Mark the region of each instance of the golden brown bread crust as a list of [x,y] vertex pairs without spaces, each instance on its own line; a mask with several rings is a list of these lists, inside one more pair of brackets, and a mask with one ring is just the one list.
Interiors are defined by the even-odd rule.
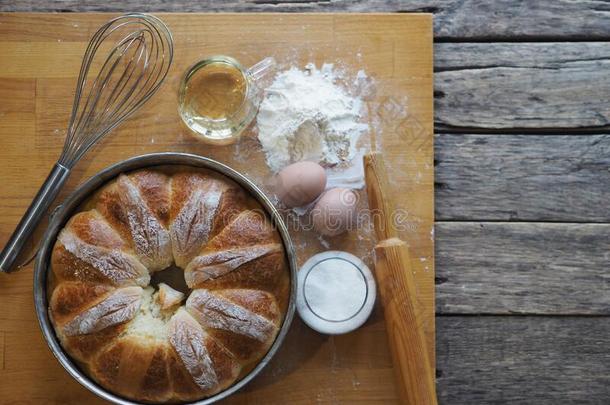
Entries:
[[[130,244],[140,261],[151,271],[161,270],[169,266],[173,261],[167,225],[164,221],[167,217],[169,210],[170,181],[169,177],[162,175],[155,176],[148,173],[137,172],[129,175],[120,175],[100,193],[96,207],[97,211],[118,231],[124,241]],[[145,193],[149,190],[152,190],[150,195]]]
[[95,333],[72,336],[60,336],[60,341],[62,345],[73,358],[80,362],[87,363],[101,350],[107,346],[122,334],[123,334],[126,329],[126,324],[113,325]]
[[89,307],[99,302],[111,292],[113,288],[109,286],[100,284],[69,281],[61,284],[54,290],[50,300],[50,313],[57,325],[62,325]]
[[129,176],[139,189],[141,195],[146,201],[148,205],[157,217],[167,228],[169,219],[171,189],[170,178],[166,175],[157,171],[152,171],[146,170],[144,171],[138,171],[133,173]]
[[262,210],[258,210],[249,210],[241,212],[214,238],[210,242],[203,251],[208,251],[221,250],[227,247],[235,248],[237,247],[250,246],[273,243],[282,243],[278,233],[274,230],[272,225]]
[[118,338],[101,352],[92,363],[92,371],[101,385],[108,389],[128,398],[138,397],[141,401],[148,401],[165,402],[171,400],[173,396],[171,383],[167,365],[167,345],[153,342],[143,342],[136,337]]
[[[267,291],[275,296],[281,312],[285,312],[288,303],[289,279],[286,274],[288,265],[280,236],[266,216],[259,210],[246,210],[237,215],[216,237],[212,239],[199,255],[192,260],[185,270],[185,278],[190,288],[224,289],[229,288],[253,289]],[[245,251],[254,257],[250,260],[238,261],[238,266],[225,273],[224,270],[220,270],[221,276],[208,278],[197,273],[210,273],[210,267],[219,263],[227,264],[226,252]]]
[[[52,268],[57,281],[68,280],[119,285],[128,284],[148,284],[148,276],[146,270],[133,255],[133,252],[114,229],[95,211],[85,211],[77,214],[70,219],[60,234],[52,255]],[[113,251],[122,253],[116,257],[111,257],[111,263],[116,263],[117,259],[131,263],[131,275],[116,271],[111,274],[105,273],[101,267],[102,261],[87,261],[87,253],[92,254],[99,258],[103,252],[109,253]],[[89,250],[81,249],[77,252],[79,246],[91,248]]]
[[179,401],[192,401],[203,397],[204,395],[203,391],[196,385],[192,377],[186,369],[182,361],[172,347],[169,347],[167,354],[167,365],[174,394]]
[[112,182],[103,188],[96,199],[97,201],[95,208],[106,220],[110,226],[119,233],[123,241],[129,244],[130,248],[133,248],[133,242],[131,235],[127,214],[122,204],[120,197],[120,192],[116,182]]
[[217,213],[215,217],[213,230],[210,235],[210,240],[219,232],[232,222],[235,217],[245,210],[252,206],[252,202],[248,203],[247,197],[244,191],[236,185],[232,185],[231,187],[226,188],[222,195]]
[[281,314],[275,298],[272,294],[263,291],[243,289],[212,290],[198,289],[190,295],[186,305],[187,311],[205,327],[212,336],[240,360],[247,364],[256,359],[258,353],[266,352],[273,342],[281,323]]
[[56,243],[53,250],[51,261],[51,267],[53,271],[56,283],[64,280],[69,281],[84,281],[99,284],[112,284],[112,281],[100,273],[90,264],[78,258],[66,250],[64,246],[60,243]]
[[106,222],[98,212],[94,211],[88,211],[79,213],[72,217],[66,227],[72,228],[83,242],[98,245],[96,246],[112,249],[126,249],[129,247],[111,226]]
[[136,257],[125,249],[113,248],[108,248],[98,245],[88,243],[82,240],[70,222],[60,233],[52,254],[52,266],[55,280],[59,282],[63,280],[81,281],[120,286],[129,285],[139,285],[144,286],[149,283],[150,277],[146,268]]
[[170,216],[170,231],[174,259],[177,265],[182,267],[186,266],[191,259],[208,241],[215,231],[214,226],[215,219],[218,214],[221,199],[229,185],[216,179],[208,174],[198,173],[181,172],[172,175],[172,196]]
[[172,240],[173,255],[177,266],[185,267],[198,252],[221,230],[238,214],[247,208],[245,193],[234,184],[209,173],[178,172],[172,176],[172,193],[170,213],[170,232]]
[[217,278],[211,279],[191,285],[192,288],[204,287],[210,289],[235,288],[255,289],[267,291],[279,296],[282,287],[281,285],[284,278],[284,272],[287,265],[285,259],[283,252],[277,252],[259,257],[255,260],[244,263],[235,269]]
[[173,316],[169,324],[169,343],[193,379],[196,385],[200,388],[206,397],[219,392],[233,383],[239,374],[242,365],[235,360],[233,353],[229,352],[222,344],[208,334],[192,315],[181,308]]
[[166,402],[172,399],[172,386],[169,371],[167,365],[167,347],[164,345],[159,345],[154,352],[148,367],[144,370],[139,392],[141,398],[145,401],[162,401]]
[[[233,182],[213,172],[172,168],[168,170],[142,170],[119,176],[105,186],[83,205],[83,210],[72,217],[60,233],[53,250],[49,310],[54,327],[62,345],[92,378],[108,390],[130,399],[152,403],[193,401],[210,396],[232,385],[261,359],[275,339],[284,317],[289,296],[290,275],[281,239],[258,203]],[[159,295],[141,289],[149,284],[149,273],[167,268],[173,262],[185,269],[185,277],[193,291],[181,308],[179,297],[168,297],[169,287]]]
[[71,356],[81,362],[87,362],[100,350],[110,343],[125,331],[127,321],[133,319],[140,305],[141,287],[129,287],[117,289],[109,289],[101,284],[98,290],[82,283],[65,282],[60,284],[53,292],[49,312],[57,334],[61,343]]

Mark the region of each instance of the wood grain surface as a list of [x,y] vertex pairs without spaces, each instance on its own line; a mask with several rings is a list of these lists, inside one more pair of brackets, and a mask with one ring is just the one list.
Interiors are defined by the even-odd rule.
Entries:
[[[0,0],[0,8],[5,11],[128,11],[139,10],[174,11],[346,11],[425,11],[434,13],[435,69],[459,72],[465,81],[471,81],[475,100],[462,90],[452,103],[440,102],[443,93],[437,91],[437,107],[444,110],[435,119],[439,134],[435,141],[437,164],[436,211],[443,221],[436,229],[436,253],[443,261],[437,268],[437,378],[439,401],[445,404],[509,403],[540,404],[574,403],[607,404],[610,393],[608,348],[610,343],[609,316],[562,316],[557,314],[584,312],[589,304],[594,311],[602,311],[599,299],[607,296],[610,286],[606,274],[610,264],[604,227],[587,227],[592,233],[582,240],[582,222],[610,223],[603,191],[608,190],[608,166],[594,166],[604,162],[608,130],[601,129],[596,119],[580,108],[583,94],[596,94],[598,86],[608,85],[597,71],[588,76],[578,65],[607,64],[610,35],[610,2],[603,0],[496,0],[332,0],[328,1],[222,0],[150,0],[39,0]],[[515,95],[522,102],[531,91],[541,100],[525,100],[537,108],[531,124],[521,129],[510,125],[524,125],[524,107],[479,96],[488,93],[492,84],[499,94],[516,86],[524,93]],[[518,251],[496,270],[493,254],[518,242],[525,226],[530,240],[544,240],[524,258]],[[472,67],[488,71],[494,67],[522,72],[514,78],[533,84],[529,87],[490,77],[480,82]],[[603,95],[584,103],[607,119],[610,100]],[[575,238],[557,237],[564,250],[547,265],[543,246],[554,249],[554,237],[564,233]],[[580,265],[570,261],[570,252],[578,249],[599,254]],[[28,97],[7,101],[13,114],[33,108]],[[16,352],[18,337],[5,331],[0,338],[9,343],[4,358]],[[63,403],[61,394],[52,399],[39,391],[31,402]],[[478,226],[491,230],[494,249],[489,253]],[[495,284],[489,273],[500,278],[500,300],[485,289]],[[336,397],[327,392],[309,400],[337,404]],[[464,257],[463,249],[471,254],[468,270],[450,257]],[[512,269],[522,269],[525,262],[532,266],[532,272],[513,278]],[[566,87],[539,87],[533,77],[545,83],[567,83]],[[506,316],[476,316],[488,307]],[[482,118],[479,109],[485,110],[490,102],[496,115]],[[436,90],[453,91],[436,75]],[[21,184],[16,194],[34,193],[33,187]],[[562,129],[552,119],[556,112],[568,125]],[[26,202],[7,196],[7,203],[22,206]],[[567,66],[577,73],[573,82],[567,76]],[[558,271],[563,284],[553,282],[553,272]],[[23,122],[12,129],[27,131],[29,125]],[[335,367],[344,366],[341,355],[334,360]],[[545,305],[540,293],[557,306]],[[573,119],[561,112],[567,108],[574,113]],[[536,316],[507,315],[513,311]],[[378,381],[382,388],[391,374]],[[473,112],[462,107],[461,103],[472,105]],[[0,152],[11,155],[8,144]],[[394,394],[377,392],[381,399]],[[578,168],[579,158],[589,167]],[[11,85],[26,86],[12,78]],[[548,288],[537,283],[543,280],[550,283]],[[18,150],[22,146],[16,141],[11,147]],[[573,288],[582,293],[568,296]],[[18,175],[23,170],[7,167]],[[355,379],[354,389],[363,389]],[[0,380],[0,398],[5,386]],[[456,234],[460,243],[451,243]],[[511,293],[514,285],[519,295]]]
[[473,128],[491,129],[504,128],[534,128],[538,130],[562,128],[595,128],[601,130],[610,128],[610,81],[607,76],[610,69],[610,42],[580,43],[487,43],[465,44],[444,43],[436,45],[435,74],[435,123],[438,129]]
[[610,192],[610,135],[536,135],[440,134],[435,137],[435,166],[436,220],[498,221],[610,222],[610,212],[608,206]]
[[103,1],[63,0],[44,1],[24,0],[16,2],[11,0],[0,0],[0,11],[45,11],[60,12],[113,11],[184,12],[398,12],[402,13],[425,12],[434,13],[434,33],[438,39],[487,40],[547,38],[607,39],[610,35],[610,5],[605,0],[527,0],[523,1],[507,0],[496,0],[492,2],[485,0],[198,0],[168,0],[107,0]]
[[610,315],[610,277],[608,271],[610,244],[610,224],[519,223],[438,222],[436,226],[436,234],[440,242],[437,252],[437,311],[446,314],[512,314],[517,313],[558,315],[563,314]]
[[437,381],[439,397],[442,403],[451,404],[537,404],[546,405],[569,404],[607,404],[610,397],[610,375],[607,370],[610,357],[607,344],[610,333],[610,317],[482,316],[451,316],[437,318],[437,342],[438,348]]
[[[410,243],[418,297],[423,309],[423,325],[428,343],[430,366],[434,367],[433,170],[432,101],[432,23],[429,15],[257,15],[243,14],[217,15],[175,14],[161,16],[169,25],[175,40],[175,61],[164,88],[144,108],[85,156],[75,169],[59,200],[82,181],[110,164],[138,154],[159,151],[181,151],[201,154],[228,163],[265,188],[265,181],[270,175],[250,130],[239,144],[229,147],[211,147],[195,141],[181,124],[177,111],[177,89],[181,75],[190,64],[207,55],[226,54],[234,56],[248,66],[269,55],[275,56],[281,63],[340,62],[349,67],[365,69],[378,83],[375,101],[402,108],[401,101],[406,94],[409,98],[409,118],[398,122],[383,116],[377,135],[388,165],[394,169],[392,196],[397,207],[410,214],[400,236]],[[61,150],[82,55],[89,37],[111,15],[103,14],[2,14],[0,18],[0,135],[1,176],[0,206],[4,214],[0,220],[0,244],[5,241]],[[397,401],[382,312],[376,310],[366,326],[346,336],[328,337],[312,332],[297,319],[285,344],[273,363],[255,382],[228,403],[277,403],[346,402],[390,403]],[[31,265],[19,273],[0,277],[0,307],[13,309],[0,312],[4,359],[0,379],[11,384],[0,384],[0,398],[10,401],[72,403],[95,402],[94,397],[71,380],[52,357],[40,334],[34,314],[31,292]],[[323,241],[298,229],[293,234],[300,264],[316,251],[329,248],[352,251],[370,263],[374,239],[360,232],[351,232],[342,237]]]

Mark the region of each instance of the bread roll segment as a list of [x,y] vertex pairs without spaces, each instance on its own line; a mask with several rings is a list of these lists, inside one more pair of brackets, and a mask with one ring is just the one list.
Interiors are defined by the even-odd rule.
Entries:
[[[278,334],[288,303],[290,273],[281,239],[262,207],[239,186],[223,176],[206,169],[175,169],[141,170],[119,176],[105,185],[71,218],[60,232],[52,253],[51,265],[49,314],[56,333],[63,347],[90,377],[111,392],[133,400],[152,403],[193,401],[214,395],[232,385],[255,366],[266,353]],[[182,268],[189,290],[185,303],[181,293],[162,283],[155,289],[150,286],[151,274],[172,266]]]
[[266,352],[273,342],[280,326],[281,315],[275,298],[267,292],[256,290],[239,289],[210,291],[205,289],[196,289],[189,297],[186,304],[187,311],[220,342],[242,361],[249,363],[255,360],[260,352]]
[[[173,261],[169,231],[159,216],[159,212],[164,212],[168,211],[169,200],[165,201],[153,198],[145,193],[146,189],[138,186],[138,180],[143,177],[140,172],[140,176],[131,176],[121,175],[102,192],[98,200],[97,209],[107,221],[119,231],[123,237],[132,247],[141,262],[152,272],[161,270],[168,267]],[[169,193],[169,179],[165,178],[164,185],[158,187],[165,187]]]

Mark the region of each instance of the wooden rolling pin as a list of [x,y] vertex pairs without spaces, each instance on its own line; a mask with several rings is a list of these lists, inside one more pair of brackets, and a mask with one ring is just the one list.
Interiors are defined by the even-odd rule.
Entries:
[[408,247],[405,242],[399,239],[396,227],[392,222],[392,206],[386,193],[388,189],[388,181],[382,154],[378,152],[373,152],[364,156],[364,166],[370,210],[374,213],[373,220],[378,242],[375,248],[375,273],[383,306],[388,336],[401,403],[412,405],[437,404],[434,376],[430,364],[420,308],[416,296],[415,281],[412,270]]

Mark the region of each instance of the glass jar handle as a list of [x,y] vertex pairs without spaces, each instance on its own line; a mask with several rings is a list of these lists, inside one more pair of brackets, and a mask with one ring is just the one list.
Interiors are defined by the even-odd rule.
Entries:
[[252,66],[247,70],[248,74],[254,82],[257,82],[270,74],[275,72],[276,68],[276,60],[272,57],[267,57]]

